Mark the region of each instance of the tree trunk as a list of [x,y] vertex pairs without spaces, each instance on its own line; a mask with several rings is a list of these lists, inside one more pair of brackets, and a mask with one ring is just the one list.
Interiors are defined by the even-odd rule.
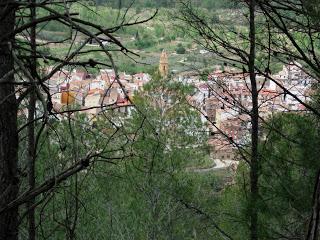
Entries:
[[[4,39],[0,44],[0,77],[3,81],[0,84],[0,209],[4,208],[10,202],[17,198],[19,183],[17,171],[18,153],[17,111],[17,103],[15,95],[15,90],[13,84],[8,83],[4,83],[3,76],[4,76],[14,69],[14,64],[11,50],[11,46],[15,39]],[[0,215],[0,240],[18,240],[18,209],[17,207],[5,212]],[[0,10],[0,36],[3,36],[13,30],[15,25],[15,11],[12,5],[13,1],[9,0],[0,0],[1,9]],[[14,78],[13,75],[7,76],[5,82],[13,82]]]
[[[35,126],[34,122],[36,105],[36,99],[35,82],[31,87],[29,102],[28,111],[28,124],[29,122],[28,129],[28,176],[29,186],[30,190],[35,188],[35,152],[36,154],[35,145]],[[31,27],[30,34],[31,57],[30,62],[30,71],[34,81],[37,74],[37,62],[36,57],[37,53],[36,36],[36,25]],[[29,236],[29,240],[35,240],[36,236],[35,215],[35,210],[33,206],[35,202],[35,198],[31,198],[27,205],[28,209]],[[36,10],[35,6],[31,6],[30,11],[30,20],[31,22],[35,21],[36,17]],[[30,0],[30,4],[35,4],[35,0]]]
[[320,209],[320,171],[319,169],[317,176],[316,183],[314,191],[313,202],[313,206],[312,213],[309,224],[309,228],[307,233],[306,240],[318,240],[319,238],[319,233]]
[[259,195],[258,181],[259,173],[258,174],[259,168],[258,143],[259,133],[259,116],[258,93],[256,79],[255,66],[256,50],[255,11],[255,0],[250,0],[249,4],[250,18],[250,31],[249,35],[250,43],[249,68],[251,87],[252,103],[251,122],[252,126],[251,135],[251,145],[250,178],[250,203],[249,207],[250,221],[250,240],[258,240],[258,208],[257,203]]
[[[35,82],[31,87],[28,110],[28,124],[29,122],[28,129],[28,181],[30,190],[35,188],[35,152],[36,154],[35,147],[35,126],[34,121],[35,115],[36,101]],[[36,25],[31,27],[30,36],[31,55],[30,64],[30,69],[31,75],[35,80],[36,76],[37,67],[36,56]],[[35,198],[31,198],[27,205],[28,211],[28,224],[29,240],[35,240],[35,210],[33,206],[35,202]],[[36,11],[35,6],[31,6],[30,11],[30,22],[35,21],[36,17]],[[35,4],[35,0],[30,0],[30,4]]]

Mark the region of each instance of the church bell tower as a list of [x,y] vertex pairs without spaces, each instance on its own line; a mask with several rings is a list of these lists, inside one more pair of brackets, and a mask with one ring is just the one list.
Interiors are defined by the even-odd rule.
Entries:
[[168,56],[165,50],[163,50],[160,57],[159,72],[162,78],[163,77],[167,77],[169,72],[169,69]]

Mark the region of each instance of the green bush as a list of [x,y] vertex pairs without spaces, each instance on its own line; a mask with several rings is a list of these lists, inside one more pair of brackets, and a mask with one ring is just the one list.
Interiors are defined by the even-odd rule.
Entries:
[[155,28],[155,35],[159,38],[164,36],[165,35],[165,31],[163,26],[159,25],[156,25]]
[[176,53],[179,54],[185,54],[186,53],[186,49],[184,47],[181,43],[179,43],[176,49]]
[[157,43],[153,37],[148,34],[143,34],[143,36],[138,38],[137,41],[135,43],[136,46],[139,50],[148,48],[153,46]]

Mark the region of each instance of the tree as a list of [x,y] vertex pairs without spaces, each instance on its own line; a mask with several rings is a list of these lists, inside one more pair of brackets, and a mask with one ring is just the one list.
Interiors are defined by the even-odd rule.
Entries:
[[[35,126],[34,121],[36,109],[36,94],[35,83],[31,82],[29,102],[28,111],[28,120],[29,124],[28,129],[28,180],[29,188],[32,189],[35,187],[35,161],[36,157]],[[37,53],[36,34],[36,24],[30,28],[30,48],[31,52],[30,69],[30,73],[33,79],[37,79],[37,61],[36,57]],[[35,199],[33,197],[29,202],[27,207],[28,209],[28,222],[29,226],[28,230],[29,234],[29,240],[36,240],[36,234],[35,211],[33,207],[35,203]],[[29,2],[34,6],[30,8],[30,22],[34,22],[36,19],[36,9],[34,5],[36,2],[33,0]]]
[[185,54],[186,52],[186,50],[181,43],[179,43],[176,49],[176,53],[179,54]]
[[319,140],[319,132],[314,130],[318,128],[314,117],[309,115],[299,115],[291,113],[279,114],[270,119],[270,125],[286,136],[285,138],[267,126],[265,130],[266,140],[260,150],[264,160],[261,166],[261,196],[263,196],[262,209],[261,213],[264,220],[265,231],[268,239],[285,237],[290,238],[304,239],[309,216],[312,205],[313,187],[312,183],[316,177],[319,166],[318,158],[319,154],[318,148]]
[[[135,100],[148,112],[148,120],[147,125],[143,130],[138,132],[136,141],[132,144],[132,149],[135,154],[132,159],[132,166],[128,166],[129,173],[134,175],[129,179],[133,179],[138,189],[141,189],[143,198],[141,199],[140,203],[144,204],[147,211],[146,216],[148,216],[147,233],[148,239],[169,238],[176,238],[180,235],[184,235],[184,231],[188,232],[191,230],[183,226],[185,223],[188,227],[188,221],[183,221],[181,226],[179,217],[184,215],[185,210],[181,209],[181,205],[175,198],[176,192],[184,192],[183,188],[180,182],[183,179],[185,168],[191,162],[198,158],[202,158],[205,153],[205,142],[206,138],[197,130],[202,127],[198,114],[190,108],[186,100],[186,96],[192,89],[169,80],[155,79],[148,85],[140,98]],[[133,125],[130,124],[129,127],[135,129],[144,121],[141,116],[136,114],[132,120]],[[184,157],[189,155],[189,160]]]
[[[284,39],[277,34],[273,34],[270,41],[272,44],[268,47],[270,54],[274,55],[283,62],[292,61],[296,61],[302,63],[303,65],[302,69],[316,80],[316,84],[318,84],[319,74],[319,59],[318,48],[319,40],[317,36],[319,32],[318,18],[316,14],[319,10],[319,3],[313,0],[301,1],[290,0],[285,2],[277,1],[257,1],[259,8],[266,18],[270,23],[268,32],[271,33],[271,31],[280,32]],[[308,232],[307,235],[307,239],[317,239],[319,224],[316,219],[319,214],[318,208],[319,184],[319,175],[318,175],[315,186],[314,199],[314,204]],[[318,109],[311,106],[306,102],[300,99],[282,86],[283,87],[282,88],[314,114],[318,117],[320,116]],[[272,79],[276,84],[281,86],[275,79]],[[294,30],[299,29],[297,32]]]
[[[248,206],[250,231],[250,239],[254,240],[258,239],[258,207],[257,209],[259,194],[258,180],[259,178],[259,165],[260,163],[258,151],[259,133],[259,105],[258,101],[259,97],[259,91],[256,79],[256,15],[256,2],[251,0],[245,6],[248,10],[248,22],[249,28],[245,30],[244,43],[241,45],[237,44],[237,39],[234,37],[229,38],[228,26],[224,29],[220,30],[220,29],[215,30],[212,25],[212,22],[203,15],[189,3],[182,2],[182,8],[180,18],[187,25],[191,26],[192,31],[199,33],[197,37],[195,37],[195,41],[206,49],[235,66],[241,64],[244,69],[248,68],[248,71],[243,71],[243,74],[249,73],[250,86],[248,87],[251,94],[251,106],[250,106],[244,110],[249,115],[251,124],[251,133],[250,152],[246,160],[250,167],[250,202]],[[243,108],[237,100],[232,96],[234,107]],[[231,144],[235,144],[232,138],[222,132],[218,129],[219,132],[229,140],[231,139]],[[217,128],[215,122],[209,120],[213,127]],[[240,33],[232,32],[230,33],[237,35]],[[199,35],[202,39],[196,39]],[[222,85],[218,83],[220,89]],[[211,90],[215,92],[216,88]],[[228,103],[228,97],[226,97]]]
[[[0,96],[1,123],[0,128],[0,187],[1,194],[0,201],[0,209],[17,198],[19,189],[18,164],[18,135],[17,118],[18,104],[15,97],[14,80],[14,60],[12,54],[14,43],[14,36],[9,36],[5,39],[1,38],[0,45],[0,51],[1,55],[0,64],[0,77],[1,81]],[[18,208],[14,207],[0,217],[0,239],[16,240],[18,236],[17,226],[18,228]],[[7,36],[7,34],[13,32],[15,27],[15,16],[14,1],[9,1],[5,0],[0,2],[1,8],[1,12],[0,32],[1,36]]]
[[[76,176],[71,177],[65,182],[63,190],[59,188],[51,195],[52,199],[41,213],[41,219],[48,219],[41,226],[44,239],[48,238],[53,228],[58,228],[52,233],[55,238],[62,238],[74,221],[75,212],[68,210],[69,226],[65,220],[65,201],[70,202],[74,205],[78,199],[84,207],[79,207],[77,226],[74,232],[75,236],[85,238],[128,239],[132,238],[147,239],[169,238],[167,239],[187,239],[196,232],[201,236],[209,237],[203,230],[203,221],[198,221],[198,216],[183,205],[181,201],[190,202],[207,198],[206,193],[202,193],[199,178],[191,172],[186,171],[186,167],[195,166],[208,154],[206,144],[206,137],[201,130],[203,126],[196,111],[190,107],[185,98],[194,90],[189,86],[184,86],[171,80],[161,80],[154,77],[141,93],[138,93],[134,100],[138,109],[142,109],[144,115],[135,110],[133,115],[124,121],[124,125],[112,139],[113,145],[105,144],[105,134],[98,133],[113,130],[112,124],[107,124],[103,117],[99,118],[94,127],[86,126],[86,116],[77,116],[77,120],[83,124],[73,124],[74,135],[82,135],[87,143],[84,147],[80,141],[75,145],[79,145],[79,154],[86,153],[90,145],[99,148],[105,148],[105,154],[96,160],[92,170],[78,175],[78,195],[73,192],[71,182]],[[59,137],[52,133],[52,137],[44,136],[45,148],[39,153],[42,159],[59,152],[59,138],[63,138],[66,145],[73,145],[68,122],[64,121],[54,124]],[[63,153],[60,160],[39,164],[38,172],[48,174],[48,165],[53,164],[58,167],[73,155],[72,149],[68,148]],[[123,141],[127,137],[127,144],[123,148]],[[109,161],[114,164],[106,165],[103,161]],[[118,119],[117,115],[112,116],[108,115],[112,119]]]
[[[248,114],[251,119],[251,140],[249,149],[236,142],[220,129],[214,121],[209,120],[221,135],[238,149],[241,157],[250,167],[250,175],[251,197],[249,197],[249,206],[247,219],[251,219],[251,239],[259,238],[257,231],[259,224],[257,220],[261,206],[259,198],[259,186],[258,181],[260,173],[260,163],[269,159],[261,159],[258,151],[260,143],[259,138],[259,126],[267,121],[259,115],[259,108],[262,104],[259,95],[265,84],[269,81],[273,82],[280,91],[278,96],[289,96],[313,114],[319,116],[318,108],[314,107],[307,98],[294,92],[272,74],[275,64],[285,64],[296,67],[302,70],[305,79],[313,79],[313,84],[318,85],[319,56],[318,51],[318,29],[314,12],[318,9],[315,1],[270,1],[258,0],[256,1],[240,1],[241,11],[234,11],[242,26],[229,26],[221,18],[219,23],[212,23],[204,13],[193,5],[182,1],[182,9],[178,18],[187,24],[182,27],[188,26],[190,30],[189,35],[205,49],[214,54],[224,62],[223,74],[243,74],[243,82],[249,74],[251,84],[247,85],[251,95],[252,101],[249,106],[244,106],[238,98],[231,93],[223,83],[223,79],[211,79],[212,87],[208,84],[214,96],[221,101],[222,107],[228,106],[240,112]],[[312,218],[310,230],[314,232],[310,239],[315,239],[317,234],[315,234],[318,225],[316,221],[318,213],[314,212]],[[315,192],[313,209],[317,209],[318,196]],[[254,76],[266,79],[261,83],[255,82]],[[230,70],[230,68],[238,69],[238,72]],[[289,142],[284,133],[282,137]],[[315,9],[310,11],[310,6]]]
[[[261,158],[259,184],[260,190],[259,213],[259,217],[263,223],[259,230],[261,239],[304,239],[309,219],[310,209],[312,205],[313,187],[312,183],[317,176],[318,160],[319,153],[317,146],[319,143],[319,135],[318,131],[314,131],[317,127],[317,123],[312,115],[300,115],[293,113],[278,113],[268,120],[266,124],[263,124],[262,130],[265,137],[261,139],[259,151]],[[228,188],[221,196],[219,209],[226,212],[219,221],[231,235],[238,239],[245,238],[248,234],[238,229],[246,229],[245,222],[241,220],[248,217],[248,213],[245,209],[247,204],[247,199],[250,189],[245,183],[249,181],[248,173],[250,169],[245,164],[241,164],[238,169],[235,184]]]
[[[1,1],[0,17],[2,20],[0,26],[0,49],[2,56],[0,63],[1,68],[0,72],[1,86],[0,94],[2,115],[0,138],[0,189],[3,194],[0,198],[0,222],[1,226],[0,239],[17,239],[20,226],[28,215],[29,231],[29,239],[35,239],[35,215],[38,207],[45,208],[51,198],[49,193],[61,183],[68,182],[70,177],[75,176],[70,182],[77,194],[78,182],[77,173],[89,168],[97,157],[101,155],[103,151],[90,149],[86,153],[77,151],[80,145],[76,145],[78,136],[74,135],[72,129],[73,118],[72,113],[83,111],[76,106],[68,107],[62,111],[56,111],[53,106],[51,94],[47,82],[54,74],[61,72],[63,68],[70,67],[71,69],[77,66],[92,68],[99,66],[111,66],[115,69],[117,82],[119,77],[110,49],[106,48],[98,36],[104,34],[114,46],[112,50],[135,56],[137,56],[112,35],[121,28],[149,21],[146,19],[142,20],[134,19],[132,23],[126,19],[126,14],[118,16],[119,23],[108,28],[92,22],[75,17],[76,3],[72,2],[31,2],[9,1]],[[42,146],[43,135],[56,131],[51,124],[52,118],[64,118],[65,114],[69,122],[69,131],[72,141],[72,155],[58,172],[52,172],[42,179],[36,175],[37,162]],[[41,32],[49,22],[53,22],[62,29],[68,29],[67,35],[55,43],[65,44],[69,49],[64,56],[55,55],[48,51],[40,51],[53,42],[36,40],[35,32]],[[94,39],[99,45],[99,52],[104,53],[107,59],[104,63],[94,59],[78,59],[86,45]],[[77,215],[78,201],[76,197],[76,204],[71,207],[74,223],[66,224],[69,239],[75,239],[73,235],[77,220]],[[83,34],[83,42],[77,42],[74,37],[79,33]],[[50,156],[48,160],[53,161],[60,156],[57,151],[56,155]],[[20,148],[20,153],[18,146],[27,146],[27,159],[25,159],[24,148]],[[48,65],[55,66],[48,71],[43,71]],[[60,145],[60,153],[65,151],[66,146]],[[23,180],[26,173],[28,177],[28,184]],[[24,116],[23,109],[28,109],[28,115]],[[19,206],[22,217],[18,219],[18,210]],[[24,204],[28,205],[26,209],[20,207]],[[96,106],[105,110],[104,106]],[[65,216],[67,222],[71,219]],[[90,49],[87,53],[93,52]]]

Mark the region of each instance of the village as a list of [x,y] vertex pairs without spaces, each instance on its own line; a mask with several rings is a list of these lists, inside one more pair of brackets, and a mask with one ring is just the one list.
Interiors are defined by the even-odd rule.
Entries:
[[[237,148],[245,146],[249,142],[251,125],[250,118],[251,95],[249,74],[234,68],[227,67],[222,70],[219,66],[204,79],[200,77],[198,73],[192,71],[175,74],[170,74],[169,67],[168,55],[165,50],[160,55],[159,72],[162,78],[170,78],[183,84],[192,84],[196,90],[194,94],[188,97],[189,103],[199,112],[202,122],[206,126],[212,158],[223,167],[233,165],[237,159]],[[62,70],[51,77],[47,83],[52,100],[54,110],[59,113],[64,106],[77,105],[88,117],[93,122],[105,108],[111,108],[121,113],[125,117],[131,116],[134,109],[133,96],[140,91],[143,91],[143,86],[151,80],[152,76],[146,73],[139,73],[132,75],[120,73],[118,77],[114,69],[101,69],[97,75],[89,74],[85,69],[73,69],[72,71]],[[277,112],[305,112],[304,106],[296,100],[295,96],[305,102],[310,100],[313,79],[302,71],[298,62],[283,66],[280,72],[274,75],[257,75],[257,79],[259,91],[259,111],[261,122],[267,119]],[[289,91],[285,91],[280,87],[285,85]]]

